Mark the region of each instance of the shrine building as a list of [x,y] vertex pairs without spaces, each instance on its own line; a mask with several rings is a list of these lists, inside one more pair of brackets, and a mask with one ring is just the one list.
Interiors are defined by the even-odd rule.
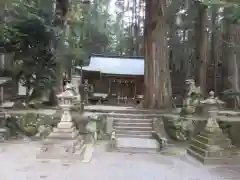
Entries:
[[[109,56],[99,55],[94,55],[90,57],[89,65],[82,68],[82,77],[83,81],[87,80],[90,87],[91,95],[89,98],[90,100],[97,99],[100,97],[104,99],[109,103],[125,104],[132,103],[139,103],[138,99],[143,99],[144,81],[144,58],[142,57]],[[77,67],[77,69],[81,69],[81,67]]]

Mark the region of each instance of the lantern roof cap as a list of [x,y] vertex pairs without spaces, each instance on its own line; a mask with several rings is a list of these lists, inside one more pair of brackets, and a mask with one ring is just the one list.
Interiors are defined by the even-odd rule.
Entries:
[[76,97],[73,91],[71,90],[73,89],[66,89],[65,91],[60,94],[57,95],[58,98],[69,98],[74,99]]
[[212,91],[209,92],[209,97],[206,99],[202,101],[200,101],[201,104],[214,105],[220,105],[226,103],[222,101],[218,98],[213,95],[216,94]]
[[66,91],[67,90],[71,90],[70,89],[72,90],[74,87],[72,83],[67,83],[65,86]]

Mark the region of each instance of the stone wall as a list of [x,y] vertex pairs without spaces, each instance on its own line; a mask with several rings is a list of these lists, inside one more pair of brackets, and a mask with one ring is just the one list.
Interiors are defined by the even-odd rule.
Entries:
[[[162,136],[167,137],[173,140],[178,140],[183,141],[187,140],[188,137],[195,136],[201,132],[204,128],[206,124],[206,121],[192,121],[181,118],[177,115],[171,115],[173,116],[164,117],[156,119],[153,122],[153,129],[156,133],[160,133],[161,135]],[[219,123],[219,124],[223,131],[231,140],[233,145],[234,145],[238,148],[240,148],[240,122],[232,122],[229,120],[227,115],[225,116],[221,116],[221,120],[223,121]],[[186,126],[191,126],[192,123],[193,130],[192,128],[193,132],[190,134],[188,134],[188,130],[192,131]]]

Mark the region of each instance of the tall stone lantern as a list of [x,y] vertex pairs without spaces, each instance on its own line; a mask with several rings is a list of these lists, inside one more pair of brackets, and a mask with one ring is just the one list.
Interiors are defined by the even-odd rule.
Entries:
[[61,119],[56,128],[53,129],[52,133],[44,140],[42,149],[41,150],[41,154],[44,157],[48,156],[53,157],[68,157],[72,155],[81,155],[84,148],[84,142],[83,138],[79,135],[79,132],[74,125],[70,111],[70,109],[73,105],[73,101],[77,98],[73,91],[72,92],[72,87],[69,83],[65,87],[65,91],[58,95],[57,95],[59,102],[59,106],[62,108],[63,112]]
[[222,162],[224,162],[230,158],[232,153],[232,147],[230,139],[226,137],[222,130],[219,126],[217,120],[217,116],[219,111],[219,107],[225,103],[216,97],[214,97],[214,93],[212,90],[209,94],[210,96],[206,99],[200,102],[204,107],[207,113],[207,121],[206,125],[203,130],[199,134],[192,138],[189,149],[187,150],[188,154],[205,164],[216,164]]

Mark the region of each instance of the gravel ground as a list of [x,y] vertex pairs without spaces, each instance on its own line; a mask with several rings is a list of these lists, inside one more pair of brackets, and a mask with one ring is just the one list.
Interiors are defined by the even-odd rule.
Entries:
[[217,167],[206,167],[197,163],[190,163],[178,156],[169,156],[157,154],[132,154],[128,153],[106,152],[103,144],[101,143],[95,146],[92,160],[88,163],[84,163],[80,161],[46,160],[36,159],[36,155],[39,151],[40,144],[36,142],[20,142],[16,143],[0,144],[0,179],[3,180],[80,180],[240,180],[240,166],[236,166],[232,167],[228,166]]

